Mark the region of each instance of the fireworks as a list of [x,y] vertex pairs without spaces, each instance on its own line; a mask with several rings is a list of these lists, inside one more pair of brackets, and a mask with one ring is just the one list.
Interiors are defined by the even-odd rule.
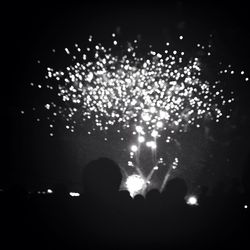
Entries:
[[198,204],[198,201],[196,196],[189,196],[186,201],[188,205],[195,206],[199,205]]
[[[168,42],[164,53],[159,53],[149,48],[145,55],[140,55],[138,40],[119,48],[121,53],[117,53],[118,44],[116,34],[112,34],[113,40],[113,48],[106,48],[100,44],[94,44],[92,36],[89,37],[89,46],[84,50],[76,43],[73,48],[65,48],[65,53],[72,58],[72,63],[64,68],[58,69],[47,67],[47,73],[45,77],[48,82],[46,86],[50,90],[56,90],[62,104],[53,102],[47,103],[43,106],[53,117],[52,122],[59,116],[65,121],[65,128],[73,133],[78,126],[89,120],[93,126],[89,134],[98,130],[104,132],[115,130],[119,136],[122,130],[128,130],[134,140],[134,144],[130,145],[130,159],[127,165],[136,169],[137,174],[143,179],[150,179],[158,165],[163,165],[163,159],[159,161],[156,153],[157,149],[157,140],[163,136],[167,137],[166,142],[171,141],[175,133],[187,132],[190,127],[195,126],[199,128],[204,120],[214,120],[218,123],[223,116],[230,118],[230,113],[223,114],[223,106],[231,104],[234,100],[233,96],[226,98],[219,78],[212,81],[207,80],[203,72],[201,60],[197,57],[187,58],[184,52],[171,49]],[[143,146],[152,150],[153,164],[152,171],[145,175],[140,163],[140,153]],[[222,74],[235,74],[234,70],[230,67],[219,71],[218,76]],[[207,50],[207,56],[211,56],[211,44],[206,47],[198,44],[203,50]],[[171,166],[171,171],[177,168],[179,158],[175,157]],[[33,87],[43,88],[41,84],[31,83]],[[239,73],[248,80],[243,70]],[[178,38],[183,41],[183,35]],[[53,130],[53,123],[49,127]],[[55,134],[51,132],[51,137]],[[171,174],[168,169],[167,174]]]
[[136,194],[143,193],[146,187],[146,181],[139,175],[132,175],[128,177],[126,181],[126,187],[128,191],[129,191],[131,196],[134,197]]

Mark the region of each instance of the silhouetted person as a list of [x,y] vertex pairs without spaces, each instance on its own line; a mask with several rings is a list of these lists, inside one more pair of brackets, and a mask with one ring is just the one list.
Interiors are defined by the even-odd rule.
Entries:
[[83,171],[83,185],[85,193],[95,196],[100,198],[109,199],[109,197],[117,194],[119,190],[122,178],[122,175],[119,166],[113,160],[106,158],[100,158],[93,161],[86,165]]
[[87,224],[88,230],[89,238],[96,237],[90,242],[94,242],[94,246],[98,248],[98,244],[106,244],[110,245],[119,242],[121,239],[121,226],[122,216],[119,201],[119,190],[122,178],[122,175],[119,166],[113,160],[106,158],[100,158],[87,164],[83,170],[83,188],[85,195],[85,199],[82,205],[84,206],[87,220],[83,223]]

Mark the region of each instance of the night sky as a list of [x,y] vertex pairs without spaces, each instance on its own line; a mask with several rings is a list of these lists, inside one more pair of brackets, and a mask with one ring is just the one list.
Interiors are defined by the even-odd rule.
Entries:
[[[112,5],[71,5],[63,4],[57,5],[43,4],[6,6],[4,10],[7,14],[3,22],[5,27],[2,31],[4,62],[4,71],[2,71],[2,105],[3,163],[0,172],[0,185],[4,187],[15,183],[19,183],[32,188],[44,185],[49,186],[59,182],[66,183],[70,188],[78,190],[82,168],[87,162],[100,156],[105,156],[121,161],[126,158],[126,148],[117,146],[116,138],[112,136],[112,143],[106,143],[100,135],[94,135],[88,136],[86,127],[78,133],[66,133],[60,124],[55,129],[55,136],[51,137],[49,129],[43,118],[43,111],[35,115],[30,111],[34,105],[38,106],[47,96],[46,92],[40,91],[34,94],[29,86],[30,82],[42,82],[47,65],[63,65],[64,57],[60,55],[51,57],[52,48],[61,51],[77,42],[82,47],[86,46],[90,34],[97,40],[108,46],[111,42],[111,36],[112,32],[118,32],[123,41],[130,41],[136,38],[148,44],[152,44],[155,50],[162,50],[166,41],[177,44],[177,37],[182,34],[185,39],[184,48],[187,52],[191,44],[206,42],[210,33],[214,33],[214,54],[226,64],[232,64],[236,71],[244,70],[249,77],[249,47],[250,41],[248,13],[246,4],[236,6],[229,2],[218,5],[206,3],[184,3],[180,1],[169,4],[152,4],[134,5],[126,2]],[[217,124],[212,123],[206,126],[207,135],[196,130],[178,140],[182,147],[182,159],[185,164],[185,170],[181,175],[195,186],[201,184],[212,185],[218,181],[226,181],[236,177],[241,177],[249,151],[249,82],[245,82],[236,76],[224,79],[225,88],[234,90],[236,100],[234,104],[231,119]],[[37,65],[37,60],[41,60],[41,65]],[[25,115],[21,115],[21,110],[25,110]],[[35,119],[41,118],[40,123]]]

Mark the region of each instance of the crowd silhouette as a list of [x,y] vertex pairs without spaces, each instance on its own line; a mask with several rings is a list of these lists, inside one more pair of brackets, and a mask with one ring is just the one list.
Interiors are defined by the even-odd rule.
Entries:
[[189,206],[184,199],[187,194],[187,186],[184,180],[180,178],[175,178],[168,181],[162,193],[155,189],[149,191],[145,196],[137,195],[132,199],[128,191],[119,189],[122,179],[122,175],[117,164],[109,158],[101,158],[89,163],[83,170],[82,178],[83,192],[79,197],[71,197],[65,185],[59,184],[54,187],[53,193],[45,195],[30,194],[20,186],[14,186],[4,192],[0,192],[1,206],[1,242],[10,248],[15,246],[35,249],[39,248],[96,249],[135,249],[149,248],[154,249],[181,249],[188,247],[195,249],[230,247],[237,249],[246,248],[249,243],[248,235],[249,231],[249,225],[247,219],[249,209],[247,209],[249,189],[249,183],[246,179],[249,172],[249,162],[246,166],[246,173],[241,184],[237,179],[232,180],[232,184],[226,191],[221,182],[211,193],[207,187],[201,187],[197,206]]

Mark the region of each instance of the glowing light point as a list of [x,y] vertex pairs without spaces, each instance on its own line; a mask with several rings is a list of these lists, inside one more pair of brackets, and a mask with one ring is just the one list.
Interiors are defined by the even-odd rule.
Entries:
[[150,110],[151,113],[155,113],[156,112],[156,108],[155,107],[151,107]]
[[187,203],[187,204],[193,206],[197,206],[198,205],[198,201],[196,196],[190,196],[189,198],[188,196]]
[[145,142],[145,137],[141,136],[138,137],[138,142],[141,143]]
[[142,115],[142,119],[147,122],[148,120],[149,122],[151,118],[150,114],[146,113],[143,113]]
[[[65,52],[68,54],[70,54],[69,50],[67,49],[69,48],[65,48]],[[53,50],[53,52],[54,52],[54,51]]]
[[157,165],[156,167],[155,165],[154,170],[158,170],[159,169]]
[[155,130],[153,130],[151,134],[152,137],[157,137],[158,136],[158,132]]
[[156,149],[156,147],[157,147],[155,142],[153,141],[148,141],[147,143],[146,141],[146,146],[149,147],[153,148],[151,149]]
[[129,192],[131,197],[133,197],[137,194],[142,193],[144,188],[145,188],[146,183],[144,179],[141,176],[137,175],[130,175],[132,176],[128,176],[128,177],[125,184],[126,186],[126,188]]
[[132,161],[128,161],[128,166],[131,166],[132,168],[133,164]]
[[69,193],[71,197],[79,197],[81,195],[79,193],[75,192],[71,192]]
[[248,205],[244,205],[244,208],[247,209],[248,207]]
[[142,133],[143,132],[143,128],[140,126],[136,126],[136,130],[138,133]]
[[138,148],[136,145],[132,145],[131,148],[132,153],[133,152],[137,152]]
[[50,194],[54,192],[50,189],[47,189],[47,193]]
[[157,128],[162,128],[163,126],[163,122],[162,121],[158,121],[156,124]]

